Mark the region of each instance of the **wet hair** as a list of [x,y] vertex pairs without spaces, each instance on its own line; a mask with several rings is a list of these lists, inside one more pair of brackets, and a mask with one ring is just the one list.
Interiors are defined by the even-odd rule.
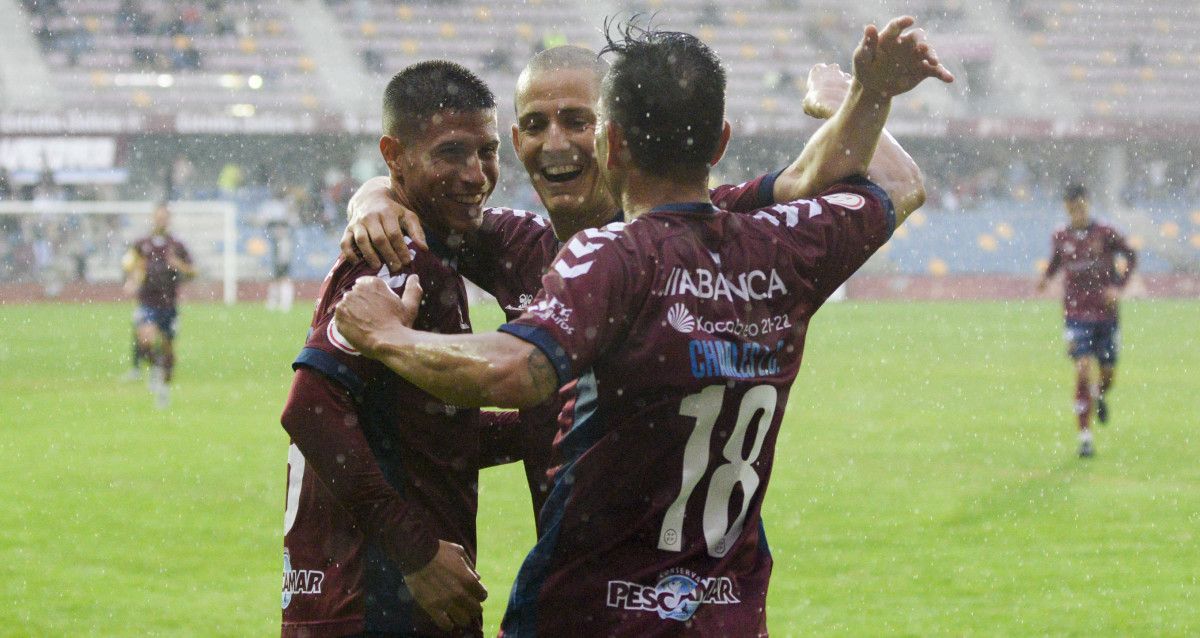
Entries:
[[386,134],[398,137],[420,131],[435,114],[443,110],[472,111],[495,108],[496,103],[494,95],[484,81],[468,69],[456,63],[444,60],[430,60],[411,65],[397,73],[389,82],[385,90],[383,102],[383,129]]
[[1088,198],[1088,192],[1086,187],[1079,183],[1070,183],[1065,188],[1063,194],[1063,200],[1067,202]]
[[705,171],[720,142],[724,123],[726,75],[717,55],[696,37],[689,34],[635,25],[636,17],[620,25],[605,24],[606,47],[600,52],[615,54],[602,86],[602,103],[609,119],[617,123],[623,131],[634,163],[639,169],[657,174],[675,176],[694,176]]

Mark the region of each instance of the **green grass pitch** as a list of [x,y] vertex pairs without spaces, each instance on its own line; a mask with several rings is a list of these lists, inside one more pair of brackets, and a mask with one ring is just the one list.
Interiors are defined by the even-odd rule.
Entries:
[[[1123,358],[1112,399],[1113,423],[1097,431],[1098,457],[1084,462],[1075,457],[1070,365],[1064,355],[1057,307],[1051,303],[831,304],[813,321],[803,370],[792,393],[764,511],[776,563],[768,609],[775,636],[989,635],[1186,636],[1200,631],[1200,301],[1139,301],[1125,304]],[[0,635],[199,636],[277,636],[287,442],[277,420],[308,319],[306,307],[284,317],[253,306],[187,305],[182,315],[178,378],[170,411],[157,411],[143,384],[120,382],[128,362],[128,305],[0,306]],[[484,472],[481,486],[480,569],[491,592],[484,619],[493,636],[518,562],[533,540],[527,495],[516,465]],[[497,323],[497,311],[479,308],[474,323],[485,328]]]

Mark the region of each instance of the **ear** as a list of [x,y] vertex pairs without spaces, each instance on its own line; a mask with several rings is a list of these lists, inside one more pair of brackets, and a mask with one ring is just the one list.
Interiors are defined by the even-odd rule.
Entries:
[[717,146],[712,157],[709,162],[709,166],[715,166],[722,158],[727,148],[728,143],[731,137],[731,126],[728,120],[723,121],[723,129]]
[[515,123],[511,125],[511,135],[514,153],[520,161],[520,156],[519,149],[520,145],[519,140],[519,126]]
[[402,146],[400,142],[397,138],[386,135],[380,138],[379,143],[379,149],[393,179],[397,181],[401,180],[401,160]]
[[624,164],[629,156],[628,149],[623,130],[616,122],[610,119],[605,122],[605,137],[608,148],[606,154],[606,168],[611,170],[619,167]]

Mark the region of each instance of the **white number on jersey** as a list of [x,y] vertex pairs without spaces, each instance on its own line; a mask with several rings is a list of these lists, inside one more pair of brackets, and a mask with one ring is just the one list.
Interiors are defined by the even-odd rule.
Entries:
[[[713,469],[703,512],[703,529],[708,552],[712,557],[723,557],[741,534],[750,503],[760,483],[760,478],[752,466],[759,456],[777,404],[777,390],[771,385],[760,385],[750,389],[742,399],[733,431],[722,452],[726,462]],[[687,503],[708,468],[711,435],[722,407],[725,390],[725,385],[713,385],[682,400],[679,413],[697,420],[685,447],[680,492],[665,514],[658,545],[659,549],[678,552],[684,547],[683,528]],[[729,505],[736,485],[742,486],[741,510],[731,525],[729,521]],[[745,458],[742,453],[750,424],[757,421],[758,425],[753,446]]]
[[284,527],[284,535],[288,534],[294,525],[297,516],[305,466],[305,459],[296,445],[291,443],[288,453],[288,475]]

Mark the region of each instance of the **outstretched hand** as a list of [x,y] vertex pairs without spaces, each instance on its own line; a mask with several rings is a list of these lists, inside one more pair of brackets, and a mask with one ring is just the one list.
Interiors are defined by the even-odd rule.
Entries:
[[397,273],[415,257],[406,240],[411,239],[414,244],[423,249],[427,248],[423,229],[417,214],[405,206],[396,199],[391,189],[390,181],[378,176],[364,183],[348,203],[349,222],[343,234],[340,244],[342,255],[347,261],[357,262],[360,258],[373,268],[379,268],[385,263],[393,274]]
[[355,349],[369,357],[375,357],[381,345],[387,342],[386,334],[398,328],[414,326],[420,307],[422,291],[417,275],[407,277],[402,297],[397,295],[380,277],[368,276],[360,277],[337,305],[334,318],[337,330]]
[[431,561],[420,569],[404,576],[406,585],[416,601],[442,631],[450,631],[456,628],[470,628],[475,618],[482,616],[481,602],[487,598],[487,592],[463,547],[446,541],[439,541],[439,550]]
[[911,90],[927,78],[934,78],[947,83],[954,82],[954,76],[942,65],[933,49],[928,43],[924,29],[910,29],[916,21],[909,15],[892,19],[881,31],[874,25],[865,26],[863,38],[853,56],[854,76],[867,92],[890,98]]

